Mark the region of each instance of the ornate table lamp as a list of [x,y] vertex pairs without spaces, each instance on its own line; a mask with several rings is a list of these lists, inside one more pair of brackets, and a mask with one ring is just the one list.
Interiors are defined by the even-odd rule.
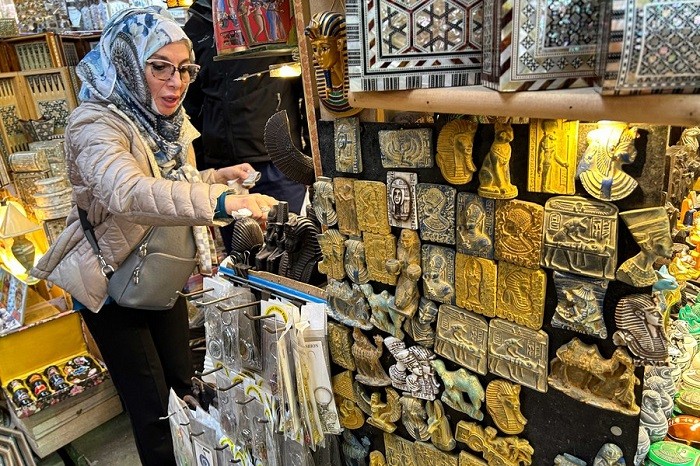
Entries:
[[0,239],[6,240],[12,238],[12,245],[10,249],[11,254],[7,254],[7,257],[15,259],[25,270],[14,270],[18,268],[10,263],[5,264],[10,271],[19,275],[26,274],[33,266],[35,255],[35,245],[25,235],[34,231],[41,229],[41,226],[30,220],[11,202],[5,201],[0,202]]

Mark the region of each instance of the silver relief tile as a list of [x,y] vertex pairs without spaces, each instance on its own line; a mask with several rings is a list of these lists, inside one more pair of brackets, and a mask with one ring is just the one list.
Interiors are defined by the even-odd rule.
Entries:
[[378,133],[382,165],[385,168],[432,168],[434,164],[432,152],[432,129],[428,128],[420,128],[418,129],[396,130],[383,130]]
[[487,374],[488,332],[488,325],[485,318],[455,306],[442,304],[439,309],[434,349],[436,353],[454,362],[482,375]]
[[360,133],[359,119],[355,117],[350,117],[346,118],[338,118],[334,120],[335,162],[336,171],[346,173],[360,173],[363,171],[361,154]]
[[390,171],[387,174],[387,196],[389,223],[391,226],[416,230],[418,229],[418,221],[416,199],[416,187],[418,183],[418,175],[414,173]]

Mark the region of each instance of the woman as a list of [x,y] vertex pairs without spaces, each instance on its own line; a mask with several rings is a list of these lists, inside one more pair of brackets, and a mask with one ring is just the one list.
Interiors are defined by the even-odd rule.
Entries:
[[[103,30],[99,47],[89,53],[78,66],[78,74],[82,81],[81,104],[71,115],[66,131],[65,149],[70,180],[74,187],[74,203],[86,211],[107,262],[117,268],[143,238],[150,227],[156,225],[192,225],[195,230],[200,272],[211,273],[211,243],[206,226],[213,224],[214,219],[245,208],[257,219],[262,221],[264,213],[277,203],[273,198],[258,194],[242,196],[228,195],[227,180],[243,180],[252,168],[247,164],[200,172],[193,168],[194,160],[191,142],[198,135],[180,106],[187,89],[197,72],[190,41],[168,13],[160,8],[123,10],[113,17]],[[144,465],[175,464],[168,421],[157,419],[166,415],[170,387],[181,397],[189,392],[192,367],[189,354],[187,309],[182,298],[168,311],[146,311],[119,307],[107,294],[107,281],[100,272],[98,261],[83,233],[75,206],[67,221],[68,226],[32,272],[35,277],[52,281],[70,292],[100,350],[132,421],[138,451]],[[160,174],[155,176],[148,158],[155,160]]]

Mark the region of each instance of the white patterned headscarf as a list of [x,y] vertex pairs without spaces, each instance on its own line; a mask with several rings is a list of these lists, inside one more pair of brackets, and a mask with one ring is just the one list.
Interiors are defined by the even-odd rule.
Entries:
[[[159,113],[153,101],[145,76],[146,60],[159,49],[173,42],[186,41],[190,50],[190,60],[195,63],[191,43],[181,28],[165,8],[153,6],[144,8],[131,8],[120,11],[112,17],[103,30],[98,47],[89,52],[78,65],[77,73],[82,82],[79,100],[105,103],[114,106],[124,117],[133,122],[152,151],[162,177],[174,180],[202,181],[198,171],[187,163],[187,152],[190,143],[198,134],[186,119],[184,110],[181,105],[172,115],[166,116]],[[199,271],[204,274],[212,274],[212,258],[216,257],[210,232],[206,226],[193,226],[193,232],[198,251]]]

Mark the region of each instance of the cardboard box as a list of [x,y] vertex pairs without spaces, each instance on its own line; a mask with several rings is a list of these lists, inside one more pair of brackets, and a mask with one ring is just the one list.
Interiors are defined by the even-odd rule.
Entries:
[[[88,388],[102,383],[108,375],[103,363],[89,351],[82,329],[80,315],[72,310],[62,312],[32,289],[28,288],[25,315],[25,325],[15,331],[0,337],[0,381],[4,395],[17,418],[24,418],[35,414],[68,398],[79,395]],[[36,373],[43,374],[47,366],[57,365],[70,386],[59,390],[47,390],[48,396],[36,397],[26,381],[29,376]],[[72,383],[64,369],[65,364],[78,356],[84,356],[93,360],[94,366],[91,370],[86,370]],[[24,406],[17,406],[7,385],[14,380],[20,380],[31,394]]]

